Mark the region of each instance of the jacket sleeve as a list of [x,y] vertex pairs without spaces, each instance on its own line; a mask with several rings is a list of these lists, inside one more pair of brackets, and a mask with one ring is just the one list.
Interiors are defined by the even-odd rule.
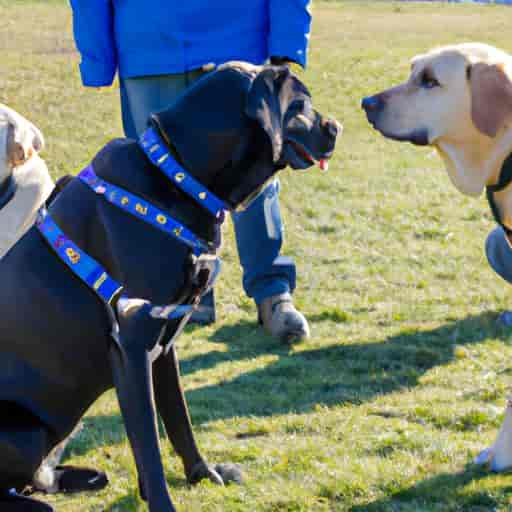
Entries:
[[113,6],[111,0],[70,0],[73,13],[73,28],[76,46],[81,55],[80,69],[82,81],[85,86],[97,87],[111,85],[117,69],[117,59],[114,35],[113,12]]
[[269,47],[269,56],[285,57],[305,67],[307,58],[307,51],[311,22],[311,15],[309,9],[310,0],[270,0],[270,24]]

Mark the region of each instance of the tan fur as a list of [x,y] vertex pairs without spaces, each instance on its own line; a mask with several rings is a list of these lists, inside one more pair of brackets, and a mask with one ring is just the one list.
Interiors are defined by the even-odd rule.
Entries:
[[[484,44],[472,43],[437,49],[413,59],[411,75],[407,82],[380,94],[385,104],[384,114],[374,125],[386,135],[405,138],[416,130],[427,131],[428,143],[436,148],[442,157],[451,180],[462,193],[479,196],[486,185],[493,185],[497,182],[503,162],[512,152],[512,57],[500,50]],[[495,443],[477,457],[476,463],[489,463],[496,472],[512,468],[512,405],[508,405],[506,418]],[[502,191],[494,194],[504,224],[512,229],[512,184]],[[419,79],[425,71],[439,82],[440,86],[431,88],[422,87]]]
[[[504,52],[493,47],[478,43],[470,43],[440,48],[414,58],[409,79],[403,84],[382,93],[387,103],[386,114],[379,122],[379,128],[389,135],[402,136],[418,129],[427,129],[429,143],[436,148],[443,159],[451,181],[462,193],[475,196],[480,195],[486,184],[495,183],[503,162],[512,149],[512,131],[510,110],[507,105],[502,105],[504,111],[499,111],[496,99],[491,105],[486,103],[494,91],[501,101],[508,97],[511,81],[512,58]],[[420,86],[420,79],[425,69],[440,82],[441,87],[426,89]],[[476,82],[474,88],[471,81],[474,77]]]
[[38,128],[15,111],[0,103],[0,118],[7,123],[7,161],[13,168],[22,165],[28,161],[35,153],[39,153],[44,147],[44,139]]
[[512,115],[512,84],[505,71],[505,67],[503,64],[491,65],[479,62],[473,65],[470,72],[471,92],[472,119],[475,125],[481,132],[490,137],[495,137],[508,120]]
[[0,258],[4,256],[16,241],[33,225],[38,209],[48,197],[53,188],[53,182],[48,172],[46,165],[38,154],[44,147],[44,139],[39,129],[18,113],[4,105],[0,103],[0,183],[4,182],[11,174],[16,186],[14,196],[0,211]]

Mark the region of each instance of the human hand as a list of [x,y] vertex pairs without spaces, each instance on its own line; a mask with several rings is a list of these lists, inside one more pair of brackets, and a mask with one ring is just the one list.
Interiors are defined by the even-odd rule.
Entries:
[[277,56],[272,56],[271,55],[270,60],[271,65],[280,66],[286,66],[296,73],[300,72],[303,69],[300,64],[287,57]]

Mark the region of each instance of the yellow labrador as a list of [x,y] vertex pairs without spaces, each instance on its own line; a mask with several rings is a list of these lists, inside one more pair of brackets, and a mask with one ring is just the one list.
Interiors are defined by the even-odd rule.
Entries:
[[[362,104],[370,123],[386,137],[421,145],[430,145],[436,148],[443,160],[451,181],[460,192],[477,197],[486,188],[490,206],[497,221],[501,226],[492,232],[487,241],[486,248],[489,261],[494,270],[512,284],[512,56],[496,48],[478,43],[469,43],[437,49],[413,59],[410,76],[405,83],[365,99]],[[477,463],[489,462],[493,470],[502,471],[512,467],[512,404],[508,405],[505,420],[495,443],[476,458]]]
[[54,185],[44,161],[40,158],[38,153],[43,149],[44,141],[42,134],[35,126],[15,111],[0,103],[0,259],[12,246],[34,223],[37,211],[47,198],[53,189]]

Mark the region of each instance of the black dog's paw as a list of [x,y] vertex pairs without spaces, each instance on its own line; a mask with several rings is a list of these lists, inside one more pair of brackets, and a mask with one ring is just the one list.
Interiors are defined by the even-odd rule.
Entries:
[[213,483],[217,485],[224,485],[224,482],[222,478],[214,468],[203,461],[202,461],[195,465],[191,472],[187,477],[187,480],[190,485],[194,485],[205,479],[209,479]]
[[88,468],[80,468],[73,466],[66,466],[57,466],[55,471],[58,478],[58,484],[59,492],[67,494],[98,491],[106,487],[109,483],[107,475],[103,472]]
[[242,484],[244,479],[242,471],[238,464],[228,463],[223,464],[219,464],[215,465],[215,470],[222,478],[224,484],[234,483],[238,484]]

